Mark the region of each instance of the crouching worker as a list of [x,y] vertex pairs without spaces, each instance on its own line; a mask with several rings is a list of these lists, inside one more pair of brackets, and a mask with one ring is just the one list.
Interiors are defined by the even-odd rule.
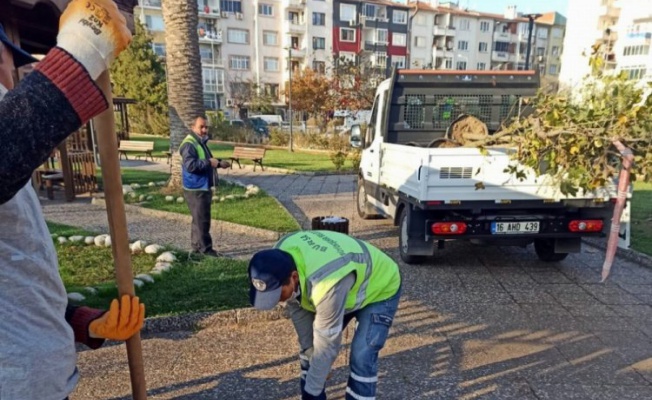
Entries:
[[301,381],[301,395],[303,400],[326,400],[325,383],[340,349],[343,330],[351,319],[355,318],[357,322],[350,353],[350,373],[346,390],[346,400],[375,399],[378,376],[378,353],[384,346],[398,306],[401,288],[401,279],[398,266],[390,257],[372,245],[341,233],[326,231],[303,231],[284,236],[273,249],[260,251],[254,255],[249,264],[250,292],[250,301],[255,308],[262,310],[272,309],[280,302],[285,302],[297,333],[300,347]]

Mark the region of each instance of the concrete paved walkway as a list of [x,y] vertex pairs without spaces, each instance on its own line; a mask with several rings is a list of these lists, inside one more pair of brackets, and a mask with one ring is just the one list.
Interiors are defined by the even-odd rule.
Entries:
[[[534,400],[595,399],[652,399],[652,270],[619,257],[607,284],[599,283],[603,252],[591,246],[555,265],[539,262],[531,248],[476,247],[463,243],[453,243],[423,265],[400,265],[404,281],[404,292],[392,333],[382,353],[378,399],[517,399]],[[298,399],[298,364],[295,334],[289,320],[267,320],[261,319],[215,321],[199,331],[176,332],[147,336],[143,342],[149,394],[151,399]],[[363,221],[354,215],[353,176],[303,176],[233,170],[224,175],[256,184],[279,199],[306,224],[312,216],[336,214],[351,218],[351,234],[370,241],[396,258],[397,230],[387,220]],[[124,346],[108,346],[98,350],[80,352],[79,363],[83,378],[71,399],[129,399],[129,381]],[[329,399],[342,399],[348,373],[345,360],[353,332],[351,326],[344,333],[345,346],[337,360],[328,387]],[[132,223],[130,214],[130,228],[144,235],[155,235],[159,226],[145,218]],[[241,242],[228,244],[243,256],[252,252],[250,239],[243,237]],[[53,206],[65,211],[67,207],[44,204],[48,218],[57,216]],[[102,226],[101,217],[83,216],[86,224]],[[177,233],[190,228],[176,226]]]

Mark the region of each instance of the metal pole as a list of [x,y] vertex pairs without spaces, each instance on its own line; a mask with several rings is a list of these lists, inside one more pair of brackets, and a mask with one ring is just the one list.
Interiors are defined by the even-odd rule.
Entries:
[[530,59],[531,53],[531,44],[533,31],[534,19],[532,15],[528,15],[529,22],[528,31],[529,29],[528,36],[528,40],[526,53],[525,70],[529,70]]
[[292,97],[291,93],[292,89],[292,61],[291,57],[292,49],[292,45],[288,46],[289,63],[288,61],[289,67],[289,88],[288,93],[289,99],[288,97],[289,109],[290,127],[289,146],[289,151],[293,153],[293,120],[292,101]]

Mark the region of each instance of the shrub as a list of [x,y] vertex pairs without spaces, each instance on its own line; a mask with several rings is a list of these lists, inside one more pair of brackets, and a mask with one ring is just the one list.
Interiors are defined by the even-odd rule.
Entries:
[[334,151],[330,153],[330,158],[334,165],[336,170],[339,171],[341,170],[345,162],[347,157],[347,153],[344,151]]
[[361,150],[359,149],[353,149],[349,154],[349,159],[351,160],[353,171],[358,171],[360,166],[361,158]]
[[289,133],[284,133],[281,129],[277,128],[272,128],[270,132],[269,144],[275,146],[287,146],[289,143]]

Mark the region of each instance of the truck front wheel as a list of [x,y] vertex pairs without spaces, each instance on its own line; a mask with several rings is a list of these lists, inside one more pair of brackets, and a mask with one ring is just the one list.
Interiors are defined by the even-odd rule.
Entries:
[[358,180],[356,195],[356,202],[358,215],[363,219],[372,219],[378,216],[374,213],[372,207],[367,200],[366,192],[363,178]]
[[400,257],[402,261],[408,264],[416,264],[424,261],[425,257],[421,256],[410,255],[409,252],[408,241],[409,236],[408,223],[408,215],[409,211],[407,207],[402,210],[399,222],[399,251]]
[[537,255],[540,260],[546,262],[556,262],[560,261],[564,259],[568,256],[568,253],[555,253],[555,244],[554,239],[536,239],[534,242],[534,248]]

